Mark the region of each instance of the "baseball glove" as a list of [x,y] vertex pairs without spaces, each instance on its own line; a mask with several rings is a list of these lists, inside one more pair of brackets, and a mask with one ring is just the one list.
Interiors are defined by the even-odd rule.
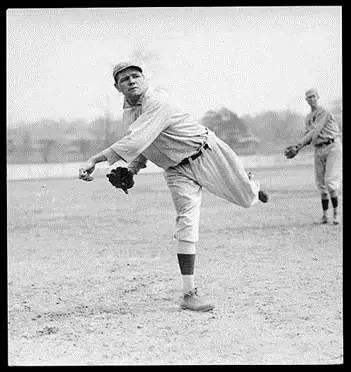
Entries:
[[134,174],[131,171],[124,167],[117,167],[116,169],[112,169],[106,176],[108,177],[109,181],[114,187],[122,189],[127,195],[128,193],[128,189],[132,188],[134,184],[134,182],[133,178]]
[[285,154],[286,158],[291,159],[295,157],[297,155],[301,148],[301,146],[297,145],[291,145],[293,146],[288,146],[284,151],[284,156]]

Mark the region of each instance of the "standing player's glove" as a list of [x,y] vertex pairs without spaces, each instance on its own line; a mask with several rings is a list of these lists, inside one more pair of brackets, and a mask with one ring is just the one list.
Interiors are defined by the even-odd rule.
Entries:
[[116,169],[112,169],[111,172],[106,175],[108,177],[109,181],[114,187],[122,189],[127,195],[128,193],[128,189],[132,188],[134,184],[134,182],[133,178],[134,174],[131,171],[124,167],[117,167]]
[[302,147],[302,146],[298,144],[299,145],[295,145],[289,146],[284,150],[284,155],[287,157],[285,158],[291,159],[295,157],[298,153]]

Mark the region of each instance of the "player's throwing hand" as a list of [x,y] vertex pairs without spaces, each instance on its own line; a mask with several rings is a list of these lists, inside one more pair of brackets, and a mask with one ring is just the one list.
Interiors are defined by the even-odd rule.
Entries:
[[95,169],[95,163],[91,161],[87,161],[83,166],[84,167],[79,168],[79,179],[81,179],[85,181],[91,181],[94,179],[91,175]]

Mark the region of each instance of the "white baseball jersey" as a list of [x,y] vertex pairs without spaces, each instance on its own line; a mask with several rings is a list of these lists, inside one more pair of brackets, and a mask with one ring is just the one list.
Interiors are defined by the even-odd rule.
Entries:
[[163,169],[179,164],[182,160],[196,153],[202,146],[206,138],[206,128],[196,121],[192,119],[188,113],[183,111],[173,103],[170,103],[167,95],[163,92],[154,89],[148,88],[135,106],[131,106],[125,100],[123,119],[124,124],[129,126],[126,136],[111,146],[106,150],[103,153],[111,164],[121,159],[129,163],[133,162],[141,153],[143,156],[136,160],[142,163],[146,159],[151,161]]
[[[315,110],[310,112],[305,119],[305,134],[300,143],[305,145],[311,143],[315,148],[314,164],[315,166],[315,180],[317,187],[323,195],[329,192],[337,191],[340,187],[342,160],[342,149],[340,137],[340,130],[337,122],[334,116],[322,107],[318,106]],[[328,144],[329,139],[330,140],[334,141]]]
[[[111,164],[121,159],[129,163],[129,168],[137,171],[146,166],[147,159],[151,161],[165,170],[165,176],[177,212],[175,238],[186,241],[194,242],[198,241],[198,234],[202,188],[206,188],[212,193],[237,205],[248,208],[258,201],[259,184],[249,178],[240,159],[233,150],[213,133],[197,121],[192,119],[189,114],[170,102],[166,94],[149,88],[134,107],[125,102],[123,119],[125,124],[130,126],[127,135],[102,152]],[[187,164],[179,164],[185,159],[197,154],[201,150],[202,154],[194,159],[190,159]]]
[[334,116],[322,107],[318,106],[316,110],[312,111],[306,116],[305,121],[305,134],[301,142],[303,145],[311,143],[315,146],[324,142],[330,139],[335,139],[340,138],[340,130],[337,122]]

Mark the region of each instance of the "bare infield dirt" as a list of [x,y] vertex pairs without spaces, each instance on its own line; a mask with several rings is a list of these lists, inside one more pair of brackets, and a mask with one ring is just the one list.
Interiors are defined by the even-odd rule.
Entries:
[[137,176],[136,184],[128,196],[112,188],[103,176],[89,183],[71,179],[8,182],[7,228],[8,286],[8,363],[12,366],[55,365],[156,365],[219,364],[236,365],[279,364],[343,364],[342,241],[342,225],[320,225],[320,199],[314,185],[312,166],[254,170],[256,177],[270,193],[269,204],[260,203],[249,209],[240,208],[205,192],[203,202],[196,268],[196,282],[200,294],[208,297],[217,306],[213,312],[196,313],[179,309],[181,282],[172,235],[175,216],[171,199],[162,174],[145,174]]

